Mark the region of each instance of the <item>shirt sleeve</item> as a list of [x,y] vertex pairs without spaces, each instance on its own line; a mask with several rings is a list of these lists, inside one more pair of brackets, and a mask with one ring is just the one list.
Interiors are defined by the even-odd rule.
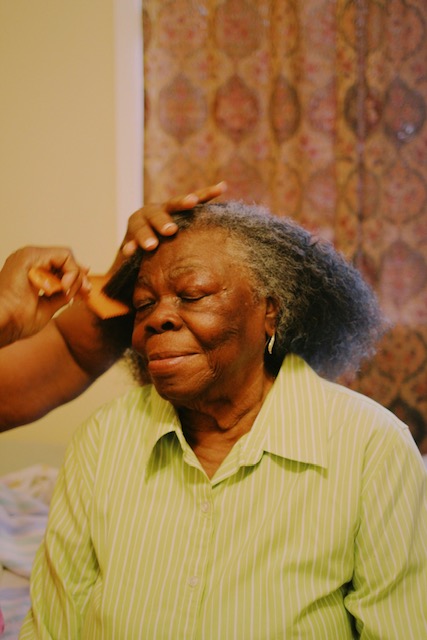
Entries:
[[[91,493],[96,461],[96,441],[85,432],[83,440],[75,437],[69,448],[54,491],[45,538],[36,555],[31,578],[31,591],[32,607],[25,619],[20,634],[20,639],[79,638],[94,584],[100,571],[91,540],[89,513],[92,501]],[[77,458],[76,449],[80,452]]]
[[363,640],[415,638],[427,638],[427,474],[420,455],[408,430],[399,433],[390,450],[382,451],[379,464],[362,489],[360,523],[355,542],[354,573],[352,588],[345,600],[346,607],[354,617],[358,634]]

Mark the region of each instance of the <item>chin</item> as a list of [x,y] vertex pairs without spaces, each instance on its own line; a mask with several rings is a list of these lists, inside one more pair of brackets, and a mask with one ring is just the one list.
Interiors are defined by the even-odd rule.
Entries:
[[200,398],[200,394],[203,393],[203,386],[199,384],[195,387],[189,387],[187,379],[184,385],[182,378],[178,381],[162,379],[153,379],[152,382],[156,390],[160,396],[175,406],[190,406]]

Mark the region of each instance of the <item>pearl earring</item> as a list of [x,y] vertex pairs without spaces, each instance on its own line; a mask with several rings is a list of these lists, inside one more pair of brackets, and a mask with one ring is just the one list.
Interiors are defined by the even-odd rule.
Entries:
[[272,355],[273,348],[275,341],[275,334],[273,334],[270,338],[267,345],[267,349],[269,354]]

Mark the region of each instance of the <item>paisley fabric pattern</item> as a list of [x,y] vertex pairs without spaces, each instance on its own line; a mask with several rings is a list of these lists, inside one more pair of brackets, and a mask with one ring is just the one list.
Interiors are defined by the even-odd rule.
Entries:
[[376,290],[393,327],[380,346],[378,354],[353,380],[343,381],[390,408],[409,425],[423,454],[427,452],[427,6],[423,0],[266,0],[145,0],[143,12],[145,63],[145,200],[158,201],[226,178],[230,188],[225,197],[265,203],[277,215],[287,214],[330,241],[360,268]]

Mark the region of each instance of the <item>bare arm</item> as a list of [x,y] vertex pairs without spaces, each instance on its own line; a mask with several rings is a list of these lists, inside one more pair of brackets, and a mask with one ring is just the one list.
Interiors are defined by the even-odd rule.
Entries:
[[[97,376],[82,369],[71,355],[65,342],[57,326],[56,321],[52,320],[38,333],[25,340],[20,340],[0,350],[0,432],[36,420],[54,408],[72,399],[84,390]],[[80,325],[83,318],[77,318]],[[67,310],[64,315],[69,315]]]

